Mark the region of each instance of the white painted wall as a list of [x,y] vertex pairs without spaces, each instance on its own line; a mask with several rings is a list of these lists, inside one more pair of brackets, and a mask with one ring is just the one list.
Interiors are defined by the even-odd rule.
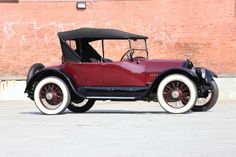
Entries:
[[[26,85],[26,82],[24,81],[0,81],[0,101],[8,101],[27,100],[27,95],[23,93]],[[220,93],[219,94],[219,100],[223,101],[227,101],[236,100],[236,78],[217,78],[216,81],[219,88]]]
[[0,81],[0,101],[19,100],[27,100],[27,94],[24,94],[24,90],[26,85],[26,82],[24,81]]

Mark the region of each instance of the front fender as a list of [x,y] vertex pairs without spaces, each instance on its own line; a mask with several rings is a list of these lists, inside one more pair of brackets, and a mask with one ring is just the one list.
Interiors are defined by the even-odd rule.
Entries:
[[157,90],[159,84],[162,80],[163,79],[167,76],[173,74],[180,74],[184,75],[189,78],[196,84],[198,84],[198,79],[199,81],[197,74],[191,70],[186,68],[171,68],[173,69],[169,69],[165,71],[164,71],[158,75],[154,82],[152,84],[150,88],[149,93],[150,95],[150,92]]
[[[201,67],[195,67],[195,71],[200,79],[200,82],[204,84],[212,85],[212,81],[214,77],[217,78],[218,77],[215,73],[208,69]],[[205,78],[202,78],[201,75],[201,69],[204,69],[205,71],[205,76],[206,74]]]
[[54,76],[59,78],[63,80],[67,85],[72,95],[75,95],[80,96],[76,91],[76,86],[73,80],[66,74],[60,70],[55,68],[46,68],[38,72],[31,78],[27,84],[24,92],[27,93],[28,93],[29,97],[32,98],[34,91],[35,88],[38,82],[44,78],[48,77],[49,76]]
[[213,78],[213,77],[217,78],[218,77],[217,74],[216,74],[212,71],[208,69],[201,67],[195,67],[195,71],[198,72],[199,71],[200,72],[202,68],[205,69],[206,73],[206,76],[209,78]]
[[216,74],[212,71],[208,69],[205,68],[206,71],[208,76],[209,77],[213,78],[213,77],[217,78],[218,77],[217,74]]

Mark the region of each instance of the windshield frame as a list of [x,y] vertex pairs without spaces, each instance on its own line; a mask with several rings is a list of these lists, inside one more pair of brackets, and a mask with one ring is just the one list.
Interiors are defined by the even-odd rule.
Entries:
[[[149,57],[149,53],[147,43],[147,39],[128,39],[129,48],[123,55],[130,51],[130,52],[132,51],[133,53],[131,54],[132,56],[135,50],[140,51],[145,51],[146,53],[146,59],[150,58]],[[136,41],[138,40],[143,40],[144,42],[144,47],[143,49],[137,48],[133,48],[132,45],[131,41]],[[105,46],[104,39],[100,40],[102,41],[102,59],[105,59],[105,48],[104,44]]]
[[[130,55],[133,56],[133,55],[135,51],[135,50],[140,51],[145,51],[146,53],[146,59],[148,59],[149,55],[147,44],[147,39],[139,39],[140,40],[144,40],[144,47],[145,45],[144,49],[136,48],[132,48],[132,44],[130,39],[128,40],[129,42],[129,48],[128,52],[129,50],[132,54]],[[136,40],[132,40],[134,41],[137,41],[138,39]]]

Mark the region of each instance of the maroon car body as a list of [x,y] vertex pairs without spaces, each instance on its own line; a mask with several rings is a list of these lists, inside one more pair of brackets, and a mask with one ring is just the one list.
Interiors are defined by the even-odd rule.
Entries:
[[[158,97],[156,93],[160,83],[169,75],[177,74],[185,76],[195,84],[198,98],[206,98],[209,94],[209,90],[213,89],[213,85],[212,83],[213,77],[218,77],[213,72],[204,68],[194,67],[191,61],[187,60],[159,60],[155,59],[151,60],[148,59],[148,51],[146,41],[149,37],[129,33],[112,29],[81,28],[81,29],[58,33],[62,49],[62,64],[55,66],[45,68],[42,64],[33,65],[29,71],[27,79],[27,85],[25,91],[33,101],[35,97],[35,90],[39,82],[44,79],[51,76],[59,78],[65,83],[69,90],[71,97],[71,102],[77,102],[86,99],[95,101],[96,100],[133,100],[158,101]],[[129,40],[129,49],[123,56],[120,61],[113,61],[104,57],[104,40]],[[47,91],[45,95],[41,94],[40,97],[50,105],[55,105],[55,102],[51,102],[55,96],[54,91],[49,92]],[[102,47],[103,53],[101,56],[90,44],[90,42],[100,40],[102,41]],[[130,40],[134,41],[139,40],[144,40],[145,45],[145,49],[133,49]],[[177,89],[181,87],[169,87],[174,89],[171,91],[170,96],[172,95],[171,102],[177,100],[174,95],[180,96],[184,92]],[[135,51],[143,51],[146,56],[134,56]],[[70,41],[74,41],[76,45],[74,49],[70,46]],[[179,97],[177,101],[181,101]]]
[[[151,85],[158,75],[164,71],[173,68],[179,68],[183,67],[183,61],[151,60],[140,59],[136,61],[121,61],[115,62],[85,63],[65,63],[61,68],[62,71],[67,73],[75,82],[77,86],[144,86]],[[84,75],[77,75],[82,74]]]

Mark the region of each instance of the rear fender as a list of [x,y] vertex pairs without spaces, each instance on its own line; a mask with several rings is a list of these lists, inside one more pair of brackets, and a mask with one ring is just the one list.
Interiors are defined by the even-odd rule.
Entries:
[[81,97],[80,96],[76,91],[76,86],[74,82],[68,75],[61,71],[57,69],[51,68],[46,68],[41,71],[40,71],[33,76],[28,82],[24,92],[28,94],[31,99],[33,99],[33,96],[34,90],[39,81],[49,76],[54,76],[59,78],[63,80],[67,85],[70,91],[72,97],[77,96]]

